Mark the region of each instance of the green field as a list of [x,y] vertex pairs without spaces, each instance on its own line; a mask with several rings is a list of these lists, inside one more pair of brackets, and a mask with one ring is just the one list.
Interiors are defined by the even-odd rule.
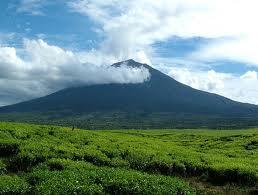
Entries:
[[198,194],[202,193],[219,194],[234,192],[256,194],[258,193],[258,129],[242,130],[151,130],[119,130],[91,131],[52,126],[6,123],[0,123],[0,194],[101,194],[105,193],[118,194]]

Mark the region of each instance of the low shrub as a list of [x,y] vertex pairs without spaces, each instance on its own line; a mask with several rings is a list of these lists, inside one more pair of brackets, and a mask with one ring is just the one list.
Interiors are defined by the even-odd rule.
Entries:
[[88,163],[81,161],[73,162],[75,161],[60,159],[52,159],[47,163],[50,169],[53,164],[58,164],[64,168],[62,171],[54,171],[38,169],[31,173],[28,180],[33,181],[36,193],[57,194],[91,194],[102,193],[119,194],[195,194],[194,192],[187,183],[178,178],[165,176],[147,174],[136,171],[116,168],[100,167],[94,166]]
[[208,172],[208,181],[219,184],[233,183],[237,183],[241,185],[248,185],[252,186],[256,184],[257,181],[255,173],[249,171],[237,169],[226,169],[228,168],[222,169],[224,168],[218,169],[214,169],[210,168]]
[[5,172],[6,174],[6,166],[4,162],[2,161],[4,160],[0,160],[0,175],[4,174]]
[[28,183],[23,179],[17,176],[11,176],[4,175],[0,176],[0,194],[28,194],[30,192],[30,188]]
[[1,140],[0,143],[0,157],[6,157],[18,154],[19,150],[19,146],[18,143],[12,140]]
[[40,154],[38,155],[18,155],[10,159],[9,159],[7,167],[8,170],[12,172],[27,171],[31,170],[33,167],[45,161],[46,160],[44,156],[41,156]]

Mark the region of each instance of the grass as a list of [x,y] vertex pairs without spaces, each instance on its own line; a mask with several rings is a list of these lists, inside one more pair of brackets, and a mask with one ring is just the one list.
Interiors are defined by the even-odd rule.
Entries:
[[32,193],[41,194],[99,194],[104,193],[127,194],[179,194],[212,193],[229,191],[257,192],[258,182],[258,129],[242,130],[152,130],[119,130],[91,131],[52,126],[11,123],[0,123],[0,194],[9,194],[13,193],[20,194]]

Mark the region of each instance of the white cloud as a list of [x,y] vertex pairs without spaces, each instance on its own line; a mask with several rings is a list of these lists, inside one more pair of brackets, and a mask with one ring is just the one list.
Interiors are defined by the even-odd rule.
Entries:
[[227,73],[220,73],[213,70],[207,71],[200,71],[191,69],[183,68],[172,68],[168,74],[175,79],[179,81],[196,89],[207,91],[221,95],[237,101],[249,103],[258,104],[258,90],[257,85],[258,83],[257,72],[253,71],[249,71],[242,75],[235,75]]
[[159,41],[165,41],[169,38],[176,36],[187,38],[192,37],[214,38],[219,40],[201,49],[199,57],[202,59],[202,55],[205,59],[216,59],[220,58],[234,60],[254,64],[258,64],[258,59],[256,53],[258,40],[257,36],[258,30],[256,23],[256,18],[258,18],[258,2],[251,0],[216,0],[162,0],[158,1],[154,0],[109,0],[105,1],[97,0],[74,0],[67,3],[73,10],[88,16],[97,23],[101,27],[97,30],[102,32],[106,39],[103,45],[104,49],[120,59],[134,57],[135,53],[139,52],[148,54],[152,44]]
[[[91,59],[87,60],[87,55],[80,53],[75,53],[71,51],[67,51],[59,47],[50,45],[42,40],[27,40],[24,41],[24,47],[20,49],[17,49],[13,47],[0,47],[0,88],[1,104],[7,103],[8,99],[3,97],[9,97],[9,103],[13,103],[19,101],[36,97],[42,96],[61,89],[73,86],[77,86],[83,84],[96,84],[119,83],[140,83],[149,78],[149,71],[144,68],[131,68],[127,66],[123,66],[120,68],[110,67],[109,64],[104,64],[90,63]],[[95,52],[87,54],[94,56],[91,60],[96,59]]]
[[239,62],[246,64],[249,66],[258,66],[258,57],[257,53],[258,47],[258,40],[257,36],[253,37],[249,36],[250,37],[244,37],[240,36],[232,39],[227,39],[213,42],[201,47],[198,51],[192,53],[191,56],[194,59],[200,60],[205,62],[206,61],[227,60]]
[[241,79],[246,80],[254,81],[258,81],[258,75],[256,71],[249,71],[247,72],[240,77]]
[[[201,48],[199,52],[195,53],[194,57],[204,61],[209,60],[225,59],[242,62],[252,65],[258,65],[258,59],[256,53],[258,42],[257,34],[258,30],[256,23],[256,18],[258,18],[258,2],[253,0],[187,0],[162,0],[158,1],[154,0],[88,0],[71,0],[66,4],[74,11],[86,15],[96,22],[96,32],[100,33],[106,39],[102,44],[101,52],[107,55],[112,55],[118,61],[133,58],[139,61],[150,63],[153,50],[152,44],[161,41],[165,41],[173,36],[177,36],[186,38],[193,37],[213,38],[218,39]],[[16,11],[36,14],[42,14],[42,8],[49,2],[46,0],[21,0],[20,5]]]
[[218,73],[213,70],[207,71],[208,72],[195,71],[193,74],[193,71],[186,68],[172,68],[172,69],[168,74],[172,77],[179,81],[192,87],[198,89],[206,91],[214,92],[215,91],[224,88],[224,80],[225,80],[230,77],[229,76],[229,75],[221,73]]

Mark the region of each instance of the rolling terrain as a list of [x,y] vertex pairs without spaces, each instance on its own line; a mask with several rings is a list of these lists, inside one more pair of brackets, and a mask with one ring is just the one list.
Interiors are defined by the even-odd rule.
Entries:
[[105,193],[118,194],[247,194],[257,194],[258,190],[258,133],[257,129],[243,130],[222,130],[218,131],[204,130],[154,130],[150,131],[134,130],[91,131],[54,126],[11,123],[0,123],[0,194],[101,194]]

